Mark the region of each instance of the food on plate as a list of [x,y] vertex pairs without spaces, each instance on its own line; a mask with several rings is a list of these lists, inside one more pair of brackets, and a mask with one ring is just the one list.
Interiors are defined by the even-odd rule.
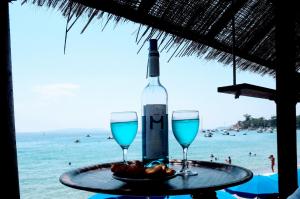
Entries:
[[152,167],[144,167],[142,163],[143,162],[137,161],[134,162],[129,164],[117,163],[111,165],[111,170],[116,176],[132,178],[156,178],[172,176],[175,174],[175,170],[171,168],[167,167],[167,165],[163,164],[159,164]]
[[171,176],[175,174],[176,172],[174,169],[170,168],[166,168],[166,171],[165,171],[167,175]]

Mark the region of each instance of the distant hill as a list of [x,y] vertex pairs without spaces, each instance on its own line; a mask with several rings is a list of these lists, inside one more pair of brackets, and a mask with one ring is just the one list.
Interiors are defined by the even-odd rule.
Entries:
[[[243,121],[239,121],[235,124],[232,126],[235,128],[242,129],[255,128],[259,128],[264,127],[262,128],[269,127],[276,128],[276,125],[277,121],[276,116],[272,116],[270,119],[266,119],[263,117],[255,118],[248,114],[246,114],[244,115],[245,119]],[[296,118],[296,125],[297,129],[300,129],[300,116],[299,114]]]

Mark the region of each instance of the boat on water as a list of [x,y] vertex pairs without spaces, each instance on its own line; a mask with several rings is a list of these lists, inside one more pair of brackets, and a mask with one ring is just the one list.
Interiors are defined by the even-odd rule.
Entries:
[[269,133],[273,133],[273,131],[274,133],[273,128],[271,128],[271,127],[267,129],[268,134]]
[[258,133],[263,133],[263,130],[262,129],[258,129],[257,132]]
[[115,139],[111,136],[110,136],[106,139]]
[[78,139],[73,142],[75,143],[80,143],[80,140]]
[[212,137],[213,133],[206,133],[205,132],[204,137]]

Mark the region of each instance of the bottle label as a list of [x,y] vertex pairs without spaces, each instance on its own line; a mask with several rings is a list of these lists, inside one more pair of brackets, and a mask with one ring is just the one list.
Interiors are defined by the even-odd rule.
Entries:
[[151,104],[149,105],[145,105],[144,107],[143,126],[143,130],[142,134],[143,138],[143,159],[151,160],[155,160],[160,159],[164,160],[168,159],[168,117],[166,113],[166,105],[160,104]]

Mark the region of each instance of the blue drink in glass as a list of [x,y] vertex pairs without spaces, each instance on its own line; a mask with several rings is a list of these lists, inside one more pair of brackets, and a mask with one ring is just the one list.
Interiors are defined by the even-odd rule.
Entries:
[[136,135],[138,126],[138,122],[136,121],[131,121],[127,122],[115,122],[111,123],[111,128],[112,134],[117,143],[123,148],[128,149],[129,146],[133,141]]
[[136,112],[132,111],[127,111],[125,112],[115,112],[111,113],[111,118],[110,123],[112,134],[117,143],[119,144],[122,149],[123,153],[123,160],[124,164],[127,164],[127,151],[130,145],[133,141],[137,133],[138,125],[137,115]]
[[197,175],[197,173],[190,170],[188,168],[187,154],[188,148],[195,138],[198,132],[199,126],[199,115],[198,111],[190,110],[186,110],[188,111],[174,111],[172,115],[172,127],[173,133],[176,139],[183,149],[183,161],[182,168],[180,172],[180,175],[186,176]]
[[172,127],[174,135],[176,139],[182,147],[190,147],[188,146],[192,143],[196,136],[198,131],[199,125],[199,120],[197,119],[187,119],[185,120],[173,120],[172,123]]

